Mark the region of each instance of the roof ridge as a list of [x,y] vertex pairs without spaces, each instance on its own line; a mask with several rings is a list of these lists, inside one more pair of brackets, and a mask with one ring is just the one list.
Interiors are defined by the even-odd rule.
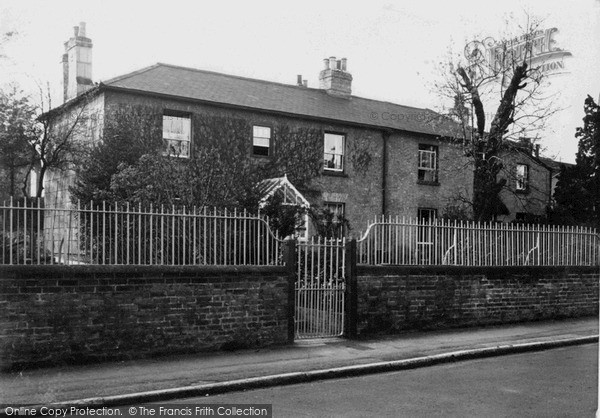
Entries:
[[267,84],[273,84],[282,86],[290,88],[293,88],[305,90],[322,91],[322,89],[311,87],[298,86],[298,85],[272,81],[256,78],[247,77],[243,76],[208,70],[190,67],[181,66],[172,64],[158,62],[155,66],[164,66],[179,69],[211,74],[255,82],[259,82]]

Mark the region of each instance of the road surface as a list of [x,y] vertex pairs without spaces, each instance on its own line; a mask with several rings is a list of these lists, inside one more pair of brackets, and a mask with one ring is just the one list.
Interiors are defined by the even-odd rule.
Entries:
[[411,370],[324,381],[175,401],[169,404],[225,404],[238,403],[273,404],[273,417],[442,417],[594,417],[598,402],[598,343],[537,352],[466,361]]

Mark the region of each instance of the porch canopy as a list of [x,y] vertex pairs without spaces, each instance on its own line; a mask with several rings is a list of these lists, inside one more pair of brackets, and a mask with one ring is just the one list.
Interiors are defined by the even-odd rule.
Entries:
[[296,205],[308,208],[310,204],[305,198],[293,185],[289,180],[285,174],[283,177],[265,179],[258,184],[259,193],[263,196],[259,202],[259,208],[263,208],[272,197],[276,195],[281,196],[283,205]]

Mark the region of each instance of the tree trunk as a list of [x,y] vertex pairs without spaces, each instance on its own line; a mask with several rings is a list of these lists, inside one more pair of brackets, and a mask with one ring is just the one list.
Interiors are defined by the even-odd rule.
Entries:
[[40,169],[37,180],[37,184],[36,197],[41,199],[44,188],[44,180],[46,171],[46,167],[42,164],[40,168]]

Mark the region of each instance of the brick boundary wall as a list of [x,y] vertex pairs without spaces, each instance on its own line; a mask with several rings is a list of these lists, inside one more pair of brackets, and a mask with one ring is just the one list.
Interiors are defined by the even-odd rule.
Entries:
[[5,371],[31,367],[150,357],[167,354],[179,354],[285,344],[291,342],[289,329],[293,329],[293,277],[285,267],[247,267],[71,266],[0,266],[0,368]]
[[518,322],[598,315],[599,271],[598,267],[443,267],[424,267],[370,266],[358,265],[356,279],[356,336],[366,336],[376,334],[395,334],[409,330],[420,330],[513,323]]

